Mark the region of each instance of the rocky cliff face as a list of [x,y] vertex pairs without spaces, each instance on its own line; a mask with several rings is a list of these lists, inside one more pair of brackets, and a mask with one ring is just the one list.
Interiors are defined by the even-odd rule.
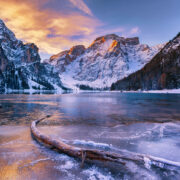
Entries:
[[76,45],[78,46],[74,46],[69,50],[61,52],[59,54],[51,56],[50,60],[48,60],[49,63],[56,66],[59,72],[64,72],[67,65],[71,64],[71,62],[73,62],[78,56],[82,55],[85,51],[85,47],[82,45]]
[[112,85],[111,89],[114,90],[139,90],[137,89],[146,90],[152,90],[169,89],[180,88],[180,32],[173,40],[169,41],[161,51],[143,68],[135,73],[132,74],[126,78],[117,82]]
[[0,20],[0,92],[4,92],[8,90],[22,90],[27,89],[31,90],[35,89],[48,90],[62,90],[63,88],[58,74],[55,70],[53,66],[40,62],[40,57],[38,51],[38,49],[36,45],[32,43],[25,44],[21,41],[16,39],[14,33],[7,28],[2,20]]
[[68,87],[74,89],[78,88],[87,89],[97,89],[110,88],[111,84],[118,80],[123,78],[131,73],[136,71],[143,67],[162,47],[160,44],[160,46],[150,47],[144,44],[140,44],[138,37],[132,38],[128,38],[120,37],[114,34],[109,34],[95,39],[93,43],[87,48],[81,45],[72,47],[70,50],[64,51],[58,54],[53,56],[45,62],[55,66],[60,75],[63,84]]

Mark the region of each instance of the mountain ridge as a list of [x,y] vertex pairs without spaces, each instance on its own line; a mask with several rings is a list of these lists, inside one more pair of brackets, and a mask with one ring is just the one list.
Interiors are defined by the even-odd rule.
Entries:
[[[110,34],[96,38],[87,49],[82,45],[73,46],[71,49],[64,51],[50,57],[51,59],[44,61],[54,66],[59,73],[62,83],[67,87],[77,90],[83,86],[87,89],[101,89],[110,88],[112,83],[118,80],[143,67],[163,46],[162,45],[151,47],[142,43],[141,45],[138,37],[128,38],[120,37],[114,34]],[[75,53],[70,53],[72,48]]]

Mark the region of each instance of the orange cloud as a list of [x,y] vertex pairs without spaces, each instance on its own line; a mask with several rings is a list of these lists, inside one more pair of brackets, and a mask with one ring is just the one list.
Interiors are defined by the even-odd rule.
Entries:
[[[45,53],[54,54],[59,52],[65,48],[71,47],[73,45],[81,43],[87,45],[88,41],[87,36],[93,34],[96,28],[100,24],[98,20],[92,17],[83,15],[79,13],[75,12],[68,13],[64,14],[61,12],[56,12],[51,9],[42,9],[42,1],[28,0],[7,0],[3,1],[0,1],[0,18],[5,21],[6,25],[15,33],[16,37],[21,39],[27,42],[33,42],[39,46],[40,51]],[[91,14],[91,12],[86,5],[81,2],[80,9],[87,13],[87,14]],[[82,36],[81,40],[71,39],[72,36]],[[72,4],[75,1],[71,0]],[[49,0],[45,0],[44,3]]]

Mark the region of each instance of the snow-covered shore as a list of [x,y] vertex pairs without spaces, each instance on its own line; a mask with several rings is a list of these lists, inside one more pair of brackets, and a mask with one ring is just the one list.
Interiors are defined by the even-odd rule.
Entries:
[[144,93],[167,93],[176,94],[180,94],[180,89],[164,89],[162,90],[155,90],[145,91],[141,91]]
[[142,91],[141,90],[135,91],[112,91],[115,92],[130,93],[157,93],[172,94],[180,94],[180,89],[165,89],[161,90],[150,90],[144,91],[146,90]]

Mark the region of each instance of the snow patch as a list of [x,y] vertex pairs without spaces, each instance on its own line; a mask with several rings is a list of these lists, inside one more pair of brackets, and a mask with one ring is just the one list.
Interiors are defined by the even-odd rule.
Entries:
[[104,172],[101,172],[97,167],[93,166],[93,167],[83,171],[83,175],[84,174],[88,175],[88,180],[98,180],[96,179],[105,180],[114,180],[113,176],[112,178],[110,171],[108,175],[108,173],[104,174]]
[[83,145],[97,148],[110,149],[112,145],[111,145],[104,143],[99,143],[92,141],[78,140],[74,140],[73,143],[73,145]]

